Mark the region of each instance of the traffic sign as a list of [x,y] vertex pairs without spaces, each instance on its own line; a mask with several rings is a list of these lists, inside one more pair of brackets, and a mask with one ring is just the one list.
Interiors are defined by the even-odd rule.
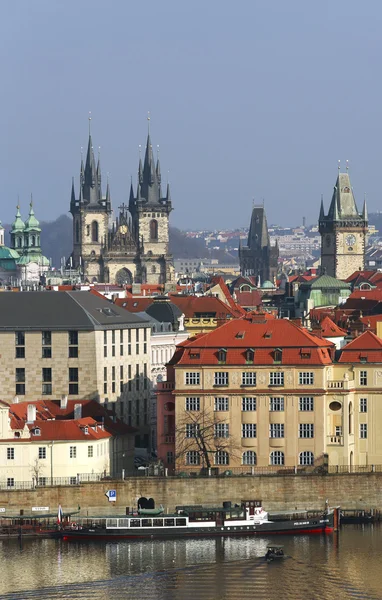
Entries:
[[112,501],[116,501],[117,497],[116,496],[116,490],[114,489],[112,490],[108,490],[105,495],[108,497],[110,503]]

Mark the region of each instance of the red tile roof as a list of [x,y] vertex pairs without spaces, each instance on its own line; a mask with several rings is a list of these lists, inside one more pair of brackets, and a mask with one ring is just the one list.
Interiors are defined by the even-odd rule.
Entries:
[[363,333],[347,344],[342,350],[339,362],[362,363],[382,363],[382,340],[375,335],[375,334],[368,330]]
[[321,329],[321,333],[322,337],[326,338],[335,337],[343,337],[346,335],[346,331],[337,326],[332,320],[329,316],[325,316],[320,325]]
[[218,351],[223,348],[227,349],[226,364],[231,365],[247,364],[246,357],[246,349],[253,349],[255,354],[254,365],[274,365],[274,351],[278,348],[282,350],[281,364],[299,364],[303,365],[316,364],[330,364],[332,361],[330,353],[334,351],[334,344],[328,341],[317,337],[287,320],[281,319],[276,319],[260,323],[254,322],[250,319],[244,318],[231,321],[195,340],[188,340],[187,344],[183,346],[181,354],[176,364],[187,365],[219,365]]
[[132,296],[124,298],[115,298],[115,304],[120,307],[125,309],[132,313],[145,311],[153,302],[155,300],[151,297],[137,297]]

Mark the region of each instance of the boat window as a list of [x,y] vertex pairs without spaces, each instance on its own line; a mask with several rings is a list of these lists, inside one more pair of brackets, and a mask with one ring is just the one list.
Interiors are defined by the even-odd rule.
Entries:
[[106,523],[106,527],[109,528],[118,527],[118,519],[107,519]]
[[142,519],[142,527],[151,527],[152,525],[152,519]]
[[153,526],[156,527],[163,527],[163,519],[161,518],[156,518],[158,519],[153,519]]
[[139,519],[130,519],[130,527],[140,527],[141,525],[141,520]]
[[118,524],[119,527],[128,527],[129,525],[129,519],[119,519]]
[[164,519],[164,525],[168,527],[169,526],[173,526],[175,525],[174,518],[168,518]]
[[182,527],[186,526],[186,519],[184,518],[177,518],[176,521],[176,526],[182,526]]

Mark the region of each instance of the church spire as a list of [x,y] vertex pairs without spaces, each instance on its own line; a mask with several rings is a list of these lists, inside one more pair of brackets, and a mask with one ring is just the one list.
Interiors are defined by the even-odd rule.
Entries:
[[321,221],[325,218],[324,207],[323,199],[323,195],[321,195],[321,204],[320,208],[319,221]]
[[171,203],[171,202],[170,185],[168,181],[167,186],[166,199],[167,203]]
[[91,121],[91,117],[89,112],[89,134],[87,154],[86,159],[84,173],[84,186],[83,192],[84,198],[87,203],[94,204],[98,202],[100,198],[99,199],[98,180],[97,171],[95,159],[90,125]]

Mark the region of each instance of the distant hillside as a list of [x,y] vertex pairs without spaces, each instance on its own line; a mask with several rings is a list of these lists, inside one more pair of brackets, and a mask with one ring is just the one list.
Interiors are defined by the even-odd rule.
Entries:
[[[51,258],[53,266],[60,267],[62,257],[68,258],[72,250],[72,219],[66,215],[62,215],[54,221],[50,222],[39,222],[42,230],[41,238],[43,254],[48,258]],[[170,247],[170,251],[175,258],[217,258],[221,261],[226,263],[238,261],[237,259],[226,253],[222,250],[208,250],[203,239],[188,238],[184,232],[174,227],[169,227]],[[4,224],[5,232],[5,245],[10,246],[10,237],[9,232],[12,226],[8,224]]]

